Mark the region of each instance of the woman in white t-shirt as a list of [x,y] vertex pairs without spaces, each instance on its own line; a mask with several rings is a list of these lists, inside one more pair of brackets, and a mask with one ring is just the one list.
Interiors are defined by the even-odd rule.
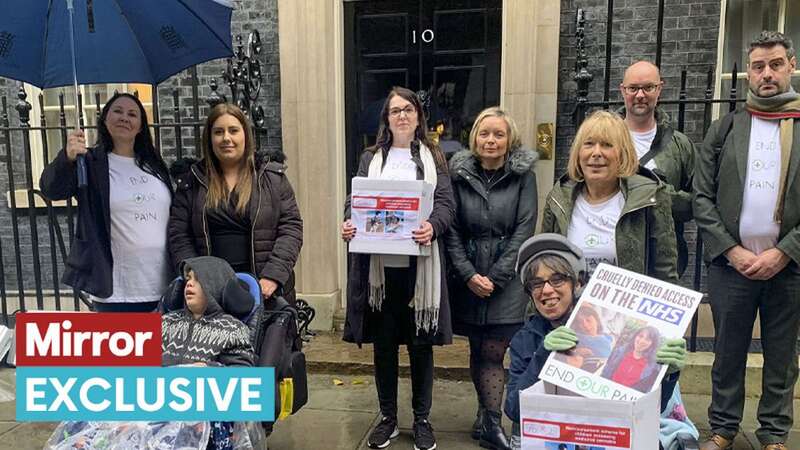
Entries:
[[[398,346],[407,345],[412,382],[413,438],[416,450],[431,450],[437,446],[429,419],[433,382],[433,345],[451,344],[452,337],[445,271],[445,246],[443,238],[453,219],[455,206],[445,158],[437,146],[427,137],[425,116],[419,97],[407,88],[395,87],[389,93],[382,109],[376,144],[365,151],[361,158],[357,175],[382,180],[423,180],[435,186],[432,212],[426,221],[408,237],[420,245],[432,247],[429,256],[351,254],[348,272],[347,313],[343,339],[360,345],[365,342],[373,342],[376,384],[382,419],[368,437],[369,448],[386,448],[399,433],[397,414]],[[348,243],[358,232],[350,219],[350,202],[348,198],[345,208],[345,220],[341,228],[341,238]],[[390,217],[379,217],[387,226]],[[378,224],[378,232],[385,232],[385,226]]]
[[677,255],[674,226],[671,214],[671,201],[664,184],[647,169],[639,167],[634,145],[623,119],[615,112],[597,111],[584,121],[578,131],[571,147],[567,173],[560,178],[548,196],[543,216],[542,232],[555,232],[565,236],[582,250],[591,272],[599,263],[607,263],[670,282],[677,282]]
[[[88,294],[92,298],[94,310],[101,312],[145,312],[154,310],[172,275],[167,248],[167,227],[172,196],[172,188],[167,167],[154,146],[143,105],[134,95],[118,92],[110,98],[102,110],[98,126],[98,140],[94,147],[87,149],[84,132],[79,130],[69,134],[67,147],[45,168],[40,181],[42,191],[50,200],[60,200],[75,196],[78,200],[78,223],[63,277],[64,283]],[[76,171],[76,158],[84,154],[87,171],[87,186],[79,188]]]

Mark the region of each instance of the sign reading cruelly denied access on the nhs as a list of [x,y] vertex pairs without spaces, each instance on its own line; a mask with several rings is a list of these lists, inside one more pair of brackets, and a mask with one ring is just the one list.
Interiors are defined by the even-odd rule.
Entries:
[[600,264],[594,271],[566,325],[574,330],[579,338],[576,348],[566,353],[552,351],[540,373],[541,379],[586,397],[599,399],[629,401],[634,400],[658,386],[668,367],[656,362],[655,354],[663,341],[683,336],[702,298],[701,293],[607,264]]
[[59,421],[63,420],[112,421],[142,420],[153,421],[183,420],[274,421],[274,369],[258,367],[161,367],[161,317],[155,313],[126,313],[34,312],[17,314],[16,331],[17,388],[16,421]]

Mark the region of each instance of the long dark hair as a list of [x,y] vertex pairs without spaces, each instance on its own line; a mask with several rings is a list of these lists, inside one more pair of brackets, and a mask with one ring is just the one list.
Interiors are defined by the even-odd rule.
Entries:
[[381,111],[381,121],[379,127],[375,145],[366,149],[373,153],[379,150],[388,151],[392,145],[393,141],[393,136],[389,124],[389,105],[393,97],[399,96],[412,104],[417,112],[418,124],[414,132],[414,139],[411,144],[412,151],[418,151],[420,143],[424,144],[432,153],[435,162],[440,169],[445,169],[447,166],[446,160],[438,145],[429,139],[426,132],[426,125],[427,121],[425,115],[420,99],[414,92],[406,88],[396,86],[392,88],[386,98]]
[[651,345],[647,350],[644,356],[649,362],[655,361],[655,355],[661,343],[660,335],[657,329],[652,326],[646,326],[629,335],[630,336],[625,349],[625,353],[633,352],[634,350],[636,337],[643,333],[647,334],[649,339],[651,340]]
[[238,180],[233,190],[238,195],[236,213],[245,214],[252,193],[254,181],[254,168],[255,142],[253,130],[247,118],[238,106],[228,103],[221,103],[212,108],[205,122],[201,144],[202,152],[209,181],[208,193],[206,197],[206,206],[211,209],[219,208],[222,203],[227,201],[231,193],[228,189],[219,161],[213,151],[212,134],[213,125],[219,118],[225,115],[230,115],[237,119],[242,127],[245,137],[245,145],[243,159],[239,169]]
[[167,167],[160,154],[155,148],[149,128],[146,112],[142,103],[136,96],[126,93],[117,92],[108,100],[103,108],[97,125],[98,131],[98,140],[96,145],[101,146],[106,152],[110,152],[114,147],[113,140],[105,122],[110,109],[117,100],[124,97],[132,100],[138,107],[140,113],[141,127],[135,137],[134,146],[134,157],[137,167],[161,180],[172,193],[172,186]]

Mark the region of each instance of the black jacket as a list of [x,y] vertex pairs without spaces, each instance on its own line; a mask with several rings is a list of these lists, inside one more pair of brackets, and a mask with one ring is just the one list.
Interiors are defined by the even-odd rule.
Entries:
[[[250,205],[252,264],[257,278],[267,278],[278,283],[285,298],[293,303],[295,297],[294,270],[302,245],[303,225],[293,190],[285,174],[286,166],[270,156],[258,154],[256,160],[256,172]],[[207,220],[205,212],[205,204],[208,184],[203,160],[191,165],[188,173],[180,174],[173,172],[177,186],[172,206],[168,231],[168,241],[173,263],[177,267],[181,261],[188,258],[210,254],[210,239],[207,233]]]
[[[75,234],[65,266],[62,282],[78,290],[86,292],[100,298],[110,297],[113,293],[113,261],[110,240],[110,205],[109,167],[107,151],[100,147],[94,147],[87,152],[85,158],[87,169],[87,188],[79,189],[77,184],[76,164],[68,160],[65,150],[61,150],[53,161],[45,167],[40,180],[40,187],[44,195],[51,200],[63,200],[75,196],[78,203],[78,221]],[[163,179],[168,179],[168,175],[164,172]],[[168,184],[168,189],[172,192],[172,186]]]
[[[479,161],[469,150],[457,153],[449,160],[456,207],[456,217],[446,237],[449,258],[450,284],[450,294],[454,325],[458,334],[458,324],[485,325],[522,323],[529,300],[515,271],[517,255],[520,245],[534,234],[537,216],[537,183],[533,168],[538,156],[534,151],[526,149],[517,149],[510,154],[501,173],[496,174],[490,183],[483,177]],[[475,273],[487,276],[495,284],[495,291],[486,299],[478,298],[467,286],[467,282]]]
[[[446,254],[445,244],[442,238],[449,228],[454,216],[454,204],[451,185],[446,167],[437,168],[437,184],[434,191],[434,202],[432,211],[428,220],[433,228],[433,240],[439,239],[440,258],[442,262],[441,298],[437,333],[433,336],[421,331],[415,338],[415,343],[428,343],[438,345],[450,344],[452,340],[451,318],[447,290],[445,258]],[[368,301],[368,279],[370,254],[349,253],[346,320],[342,340],[359,344],[363,342],[373,342],[377,330],[374,322],[370,322],[371,311]],[[357,176],[366,177],[374,154],[365,150],[360,160]],[[417,166],[417,179],[423,179],[423,164],[420,158],[418,148],[412,148],[412,159]],[[410,257],[409,283],[412,287],[416,280],[416,257]],[[345,206],[345,219],[350,219],[350,198],[347,198]],[[386,153],[383,162],[387,161]]]

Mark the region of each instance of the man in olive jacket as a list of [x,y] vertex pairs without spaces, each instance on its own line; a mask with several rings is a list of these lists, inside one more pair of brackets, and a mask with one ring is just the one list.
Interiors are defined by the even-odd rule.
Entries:
[[800,184],[797,180],[800,155],[800,97],[790,86],[791,75],[797,65],[791,41],[780,33],[765,31],[750,45],[747,70],[749,86],[746,108],[714,122],[698,152],[694,183],[694,213],[705,247],[705,259],[709,263],[708,286],[715,329],[715,359],[712,371],[712,398],[708,413],[712,437],[700,449],[713,450],[730,448],[739,428],[744,407],[746,361],[755,319],[759,313],[764,357],[763,389],[758,408],[760,428],[755,432],[764,449],[775,450],[783,449],[793,422],[792,397],[798,374],[797,356],[795,348],[800,320]]
[[640,61],[629,66],[625,72],[620,90],[626,106],[619,110],[630,130],[640,164],[655,173],[670,189],[678,258],[677,268],[679,277],[683,275],[688,263],[688,247],[683,234],[685,222],[692,220],[692,180],[694,172],[694,146],[687,136],[672,127],[668,114],[656,106],[664,84],[657,66],[647,61]]

